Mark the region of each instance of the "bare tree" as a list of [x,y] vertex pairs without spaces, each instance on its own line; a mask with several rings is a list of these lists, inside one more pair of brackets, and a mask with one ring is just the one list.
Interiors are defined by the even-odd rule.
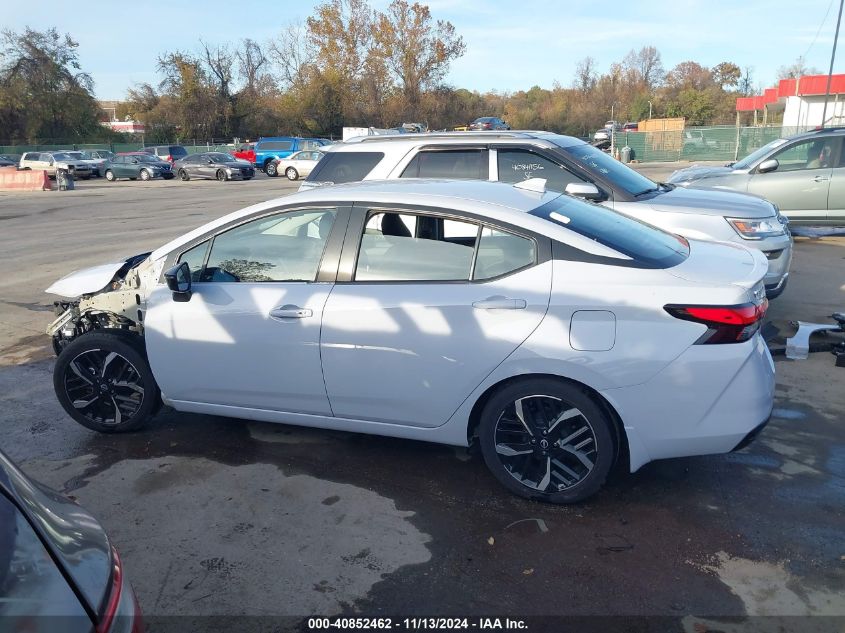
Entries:
[[797,78],[806,75],[810,75],[821,74],[821,71],[814,67],[808,66],[803,56],[799,56],[793,63],[788,65],[779,67],[777,77],[778,79]]
[[623,60],[622,65],[625,72],[632,76],[635,82],[640,82],[650,91],[654,89],[662,80],[665,74],[660,53],[654,46],[644,46],[638,51],[631,50]]
[[596,71],[596,63],[593,57],[588,56],[580,60],[576,65],[574,87],[585,94],[594,88],[597,80]]

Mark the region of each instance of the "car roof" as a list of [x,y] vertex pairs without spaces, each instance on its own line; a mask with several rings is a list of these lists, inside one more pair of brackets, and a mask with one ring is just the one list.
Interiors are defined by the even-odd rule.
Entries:
[[845,135],[845,127],[830,127],[826,128],[821,128],[785,137],[790,140],[806,138],[811,138],[819,136],[841,136]]
[[433,144],[468,144],[482,142],[492,142],[506,144],[516,144],[527,141],[544,141],[552,143],[559,147],[565,147],[584,144],[585,142],[577,138],[544,131],[518,130],[520,131],[462,131],[427,133],[418,133],[395,135],[379,135],[355,137],[342,142],[335,143],[326,151],[374,151],[378,149],[411,145],[415,146]]

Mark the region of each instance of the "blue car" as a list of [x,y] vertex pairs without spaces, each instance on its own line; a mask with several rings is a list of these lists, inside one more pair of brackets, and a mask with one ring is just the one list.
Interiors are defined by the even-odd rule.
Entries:
[[263,170],[269,176],[274,177],[278,175],[276,161],[287,157],[296,152],[307,150],[315,150],[332,143],[328,139],[292,137],[266,137],[259,139],[254,148],[255,154],[254,162],[256,167]]

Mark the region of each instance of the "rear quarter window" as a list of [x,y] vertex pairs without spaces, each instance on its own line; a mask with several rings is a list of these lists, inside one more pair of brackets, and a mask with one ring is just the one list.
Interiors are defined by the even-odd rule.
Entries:
[[[629,257],[636,266],[644,268],[669,268],[679,264],[686,260],[689,254],[689,244],[684,238],[662,230],[602,206],[567,197],[562,196],[530,212],[531,214],[542,218],[610,248],[625,256]],[[619,265],[626,265],[620,261]]]
[[384,152],[332,152],[326,154],[316,165],[306,180],[320,182],[331,182],[337,184],[363,180],[384,157]]

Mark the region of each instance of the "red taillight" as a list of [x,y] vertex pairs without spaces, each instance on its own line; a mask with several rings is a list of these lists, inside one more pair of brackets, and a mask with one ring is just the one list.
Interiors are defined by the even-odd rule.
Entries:
[[167,161],[172,163],[174,159],[173,158],[171,155],[168,155],[166,158]]
[[117,611],[121,596],[123,581],[122,565],[118,554],[116,550],[112,547],[112,555],[113,565],[111,589],[99,624],[96,629],[97,633],[107,633],[110,629]]
[[492,124],[488,122],[489,123],[484,123],[484,128],[486,129],[490,129],[492,128]]
[[768,301],[765,299],[759,304],[750,303],[733,306],[706,306],[702,305],[694,306],[667,305],[664,309],[676,318],[706,325],[709,329],[695,344],[713,344],[736,343],[748,340],[759,330],[763,318],[768,307]]

